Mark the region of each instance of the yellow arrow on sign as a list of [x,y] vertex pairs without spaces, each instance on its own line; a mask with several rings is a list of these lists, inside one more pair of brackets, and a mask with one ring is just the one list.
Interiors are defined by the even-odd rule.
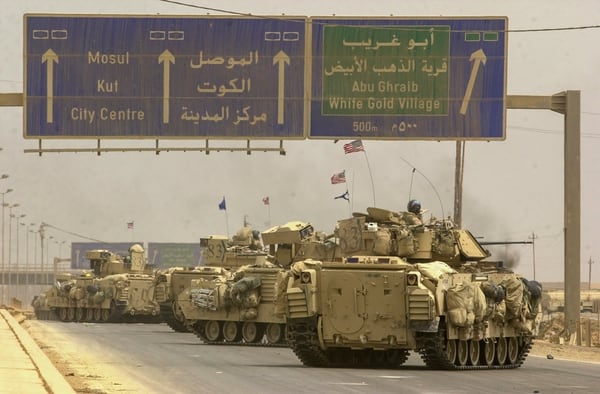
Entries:
[[279,68],[278,79],[278,107],[277,124],[284,124],[284,84],[285,80],[284,75],[285,64],[290,65],[290,59],[288,55],[283,51],[279,51],[273,58],[273,65],[277,64]]
[[52,49],[48,49],[42,56],[42,63],[47,62],[47,118],[47,123],[53,123],[53,66],[54,62],[58,63],[58,56]]
[[460,114],[465,115],[469,104],[475,80],[477,76],[480,63],[486,64],[487,58],[483,50],[479,49],[471,54],[470,61],[473,62],[473,66],[464,97],[462,103],[460,110]]
[[169,123],[169,104],[170,94],[169,90],[170,72],[170,63],[175,63],[175,59],[172,53],[167,49],[160,54],[157,62],[164,64],[163,71],[164,69],[163,88],[163,123]]

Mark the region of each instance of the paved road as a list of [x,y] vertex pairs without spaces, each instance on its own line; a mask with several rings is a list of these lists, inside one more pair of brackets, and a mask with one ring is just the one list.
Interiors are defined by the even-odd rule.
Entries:
[[[114,373],[115,392],[137,391],[183,393],[280,393],[284,392],[311,393],[381,393],[385,392],[426,393],[583,393],[597,392],[600,385],[600,365],[591,363],[579,363],[535,357],[529,357],[523,367],[513,370],[455,372],[428,370],[417,356],[411,356],[404,367],[393,370],[350,369],[321,369],[304,367],[288,348],[257,348],[251,347],[203,345],[193,334],[175,333],[163,324],[81,324],[50,321],[31,321],[31,331],[52,341],[54,347],[63,349],[75,358],[74,362],[89,363],[92,371],[96,362],[96,374]],[[137,383],[137,387],[118,381],[124,377]],[[90,373],[90,379],[94,379],[94,373]]]

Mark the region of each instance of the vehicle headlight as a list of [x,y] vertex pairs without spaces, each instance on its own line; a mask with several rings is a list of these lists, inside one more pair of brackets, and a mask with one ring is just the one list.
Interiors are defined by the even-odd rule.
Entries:
[[311,276],[310,272],[305,271],[301,273],[300,278],[301,279],[301,283],[306,284],[312,283],[311,282]]
[[418,283],[418,275],[414,273],[412,273],[407,275],[407,284],[411,286],[416,286]]

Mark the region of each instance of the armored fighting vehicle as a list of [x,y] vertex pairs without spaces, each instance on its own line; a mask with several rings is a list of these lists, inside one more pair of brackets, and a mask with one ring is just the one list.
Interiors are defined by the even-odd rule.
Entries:
[[192,279],[206,278],[211,280],[229,274],[229,270],[224,267],[202,266],[196,267],[172,267],[165,270],[160,270],[156,273],[155,280],[156,284],[154,293],[155,301],[159,303],[161,319],[171,328],[177,332],[190,332],[178,300],[178,295],[190,287]]
[[192,279],[198,279],[202,278],[212,280],[228,274],[230,269],[236,269],[243,265],[254,263],[257,257],[266,255],[260,240],[260,233],[251,229],[250,227],[244,226],[230,239],[225,236],[211,236],[201,239],[201,247],[203,251],[205,265],[194,267],[174,267],[157,271],[155,279],[155,300],[160,306],[160,313],[163,320],[176,332],[190,332],[176,297],[190,287]]
[[159,305],[153,300],[154,282],[152,271],[146,268],[146,261],[143,248],[136,243],[129,249],[129,255],[123,258],[107,250],[91,250],[86,252],[86,257],[90,262],[90,270],[77,276],[69,275],[58,275],[55,285],[44,293],[34,298],[32,305],[38,319],[57,318],[63,321],[84,321],[105,322],[132,321],[155,322],[159,321]]
[[[319,241],[312,225],[298,221],[271,228],[262,233],[262,240],[269,250],[249,244],[246,237],[234,237],[231,243],[225,237],[211,237],[204,240],[206,263],[208,267],[198,268],[191,271],[173,271],[171,278],[172,285],[178,279],[182,284],[186,278],[191,278],[189,286],[177,294],[173,309],[182,315],[186,326],[206,343],[281,345],[285,344],[285,310],[282,306],[282,299],[277,299],[275,286],[280,275],[285,275],[285,270],[295,259],[303,259],[308,256],[319,257],[333,256],[335,246]],[[199,278],[192,275],[203,275]]]
[[436,369],[464,369],[517,368],[522,364],[529,351],[538,326],[538,314],[541,295],[541,285],[504,268],[501,262],[488,261],[489,254],[467,230],[456,228],[450,220],[435,220],[423,225],[418,213],[394,212],[377,208],[368,208],[366,214],[354,214],[352,218],[339,221],[335,231],[344,257],[327,260],[308,259],[293,263],[283,284],[277,287],[287,299],[287,332],[289,345],[304,365],[316,367],[397,367],[405,362],[410,351],[418,352],[427,366]]

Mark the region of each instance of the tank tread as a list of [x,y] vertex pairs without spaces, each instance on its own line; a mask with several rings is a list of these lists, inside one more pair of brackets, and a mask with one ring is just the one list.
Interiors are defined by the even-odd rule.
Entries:
[[[514,363],[505,363],[501,365],[495,362],[490,365],[485,364],[471,365],[460,365],[450,361],[447,356],[446,349],[446,345],[445,332],[442,330],[437,333],[421,333],[420,337],[418,340],[419,353],[422,359],[429,368],[441,370],[476,370],[499,369],[515,369],[520,367],[525,360],[531,348],[532,344],[531,336],[522,336],[522,343],[519,347],[519,352]],[[497,341],[499,338],[489,338],[489,340]]]
[[[75,311],[73,316],[69,317],[67,313],[61,313],[61,309],[68,309],[66,308],[59,308],[47,310],[34,310],[37,320],[54,320],[77,323],[157,323],[161,323],[163,318],[159,315],[152,315],[144,314],[130,315],[124,312],[117,307],[110,309],[103,309],[108,312],[108,318],[105,320],[101,318],[95,319],[86,319],[88,308],[71,308]],[[77,312],[82,310],[81,314],[82,318],[77,317]]]
[[205,335],[204,331],[205,321],[197,321],[199,322],[189,323],[186,326],[189,330],[191,332],[199,338],[204,344],[211,345],[239,346],[260,347],[278,347],[282,348],[289,347],[287,342],[285,340],[281,342],[275,343],[270,343],[266,341],[252,342],[245,342],[244,340],[236,341],[226,341],[222,339],[214,341],[209,340]]
[[334,367],[333,363],[329,359],[325,351],[320,348],[317,333],[317,318],[307,318],[305,319],[293,319],[288,321],[288,341],[292,350],[304,365],[312,367]]
[[409,351],[405,349],[400,349],[394,348],[383,350],[375,350],[370,348],[360,349],[352,349],[344,347],[329,348],[325,350],[321,349],[318,338],[317,318],[309,318],[307,319],[295,319],[288,321],[288,340],[293,351],[303,364],[310,367],[343,368],[396,368],[402,365],[408,359]]
[[34,313],[36,317],[37,320],[59,320],[54,310],[47,309],[47,310],[34,309]]
[[190,331],[184,322],[180,321],[173,312],[173,304],[160,304],[160,316],[165,323],[173,330],[176,332],[190,332]]

